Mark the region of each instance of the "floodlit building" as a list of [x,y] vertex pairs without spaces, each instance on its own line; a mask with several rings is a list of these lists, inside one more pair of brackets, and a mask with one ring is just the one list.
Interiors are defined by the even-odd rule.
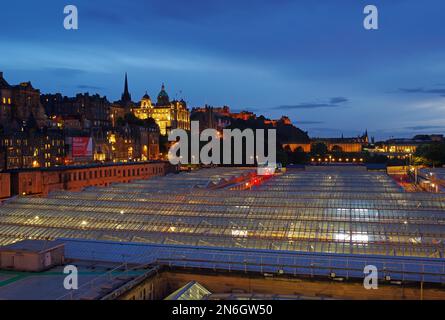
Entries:
[[419,135],[409,139],[404,138],[400,139],[390,139],[386,141],[376,143],[376,149],[370,149],[370,152],[387,156],[391,158],[408,158],[415,154],[418,148],[422,146],[430,144],[436,142],[440,142],[444,141],[443,135]]
[[133,109],[135,116],[141,119],[153,118],[159,126],[161,135],[165,135],[174,129],[179,129],[190,130],[190,113],[184,100],[179,101],[175,100],[171,101],[165,89],[165,85],[163,84],[157,98],[157,102],[153,104],[150,97],[147,93],[141,99],[139,107]]

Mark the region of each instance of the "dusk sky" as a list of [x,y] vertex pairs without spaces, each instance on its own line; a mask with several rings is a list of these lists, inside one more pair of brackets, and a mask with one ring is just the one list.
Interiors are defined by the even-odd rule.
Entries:
[[[445,2],[441,0],[386,0],[382,1],[340,0],[307,0],[297,1],[285,0],[225,1],[207,0],[141,0],[129,1],[105,0],[64,2],[60,0],[40,1],[28,0],[2,3],[0,25],[0,69],[9,83],[14,84],[29,80],[44,93],[60,92],[67,96],[80,92],[100,93],[113,101],[119,98],[123,89],[124,73],[128,71],[130,90],[134,101],[138,101],[146,91],[154,100],[163,81],[171,98],[185,98],[190,108],[207,104],[215,106],[228,105],[235,110],[249,110],[273,119],[287,114],[297,126],[308,131],[310,136],[324,136],[357,135],[367,129],[375,138],[407,137],[423,133],[445,133]],[[69,32],[63,28],[63,7],[70,3],[79,8],[79,30]],[[363,28],[363,8],[369,3],[379,8],[379,30],[368,31]]]

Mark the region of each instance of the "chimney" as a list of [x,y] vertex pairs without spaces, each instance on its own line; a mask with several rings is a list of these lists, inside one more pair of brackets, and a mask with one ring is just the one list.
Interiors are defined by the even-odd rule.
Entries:
[[4,78],[3,77],[3,73],[4,72],[0,71],[0,79]]

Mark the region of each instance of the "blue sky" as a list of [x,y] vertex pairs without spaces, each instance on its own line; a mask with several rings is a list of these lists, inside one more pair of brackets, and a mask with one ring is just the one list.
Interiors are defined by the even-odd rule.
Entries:
[[[64,2],[60,0],[26,1],[3,3],[0,24],[0,69],[11,84],[29,80],[43,92],[61,92],[68,95],[80,92],[100,93],[115,101],[122,93],[124,72],[128,72],[131,92],[134,100],[138,100],[146,91],[155,98],[163,81],[171,97],[183,97],[191,106],[214,105],[228,105],[237,110],[246,109],[274,118],[288,114],[295,124],[315,136],[357,135],[366,129],[377,138],[401,137],[424,133],[445,133],[445,1],[389,0],[382,1],[340,0],[297,1],[285,0],[225,1],[213,0],[139,0],[129,1],[105,0]],[[79,9],[79,31],[66,31],[63,27],[63,6],[74,3]],[[363,28],[363,8],[369,3],[379,8],[379,31],[368,31]]]

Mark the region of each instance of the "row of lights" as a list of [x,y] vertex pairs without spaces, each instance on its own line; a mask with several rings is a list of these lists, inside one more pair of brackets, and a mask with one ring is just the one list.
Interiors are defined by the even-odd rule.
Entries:
[[[85,226],[89,223],[85,220],[84,220],[81,222],[81,226]],[[34,220],[38,221],[39,219],[40,221],[40,217],[36,215],[34,218]]]
[[[85,226],[89,223],[85,220],[84,220],[81,222],[81,226]],[[40,219],[40,217],[39,216],[35,216],[34,218],[36,221]],[[120,215],[121,213],[123,216],[124,212],[125,211],[120,211]],[[118,225],[118,228],[122,227],[120,226],[122,225]]]
[[[339,162],[358,162],[363,162],[364,160],[363,158],[357,159],[355,158],[351,159],[347,158],[343,160],[342,158],[339,158],[338,161]],[[334,158],[326,158],[325,157],[324,162],[337,162]],[[312,157],[311,162],[322,162],[323,160],[322,158],[318,158],[318,159],[313,158]]]

